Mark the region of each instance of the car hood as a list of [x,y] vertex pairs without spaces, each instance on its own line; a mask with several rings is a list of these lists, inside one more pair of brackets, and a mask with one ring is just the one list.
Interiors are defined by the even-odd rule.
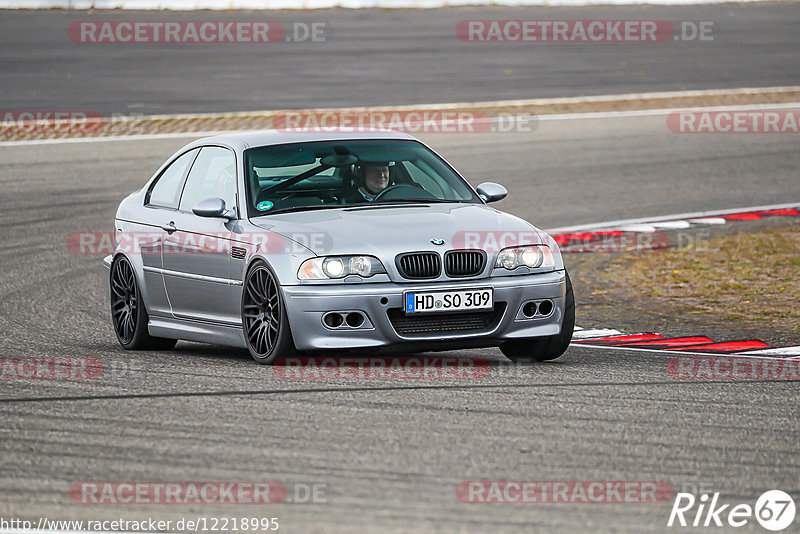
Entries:
[[366,254],[390,260],[397,254],[404,252],[432,250],[440,252],[453,249],[478,248],[493,253],[503,247],[521,244],[541,244],[542,239],[535,227],[522,219],[481,204],[426,204],[428,205],[364,206],[280,214],[250,219],[256,226],[274,232],[303,245],[319,256],[329,255]]

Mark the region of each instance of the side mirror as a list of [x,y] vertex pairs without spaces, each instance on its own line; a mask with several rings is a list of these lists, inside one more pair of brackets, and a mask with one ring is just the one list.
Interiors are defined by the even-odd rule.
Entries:
[[504,199],[508,193],[504,186],[491,182],[483,182],[477,188],[477,192],[484,202],[489,203]]
[[224,200],[220,198],[208,198],[197,203],[192,210],[193,214],[203,217],[215,218],[217,217],[229,219],[235,218],[235,216],[232,212],[232,210],[226,210],[226,205]]

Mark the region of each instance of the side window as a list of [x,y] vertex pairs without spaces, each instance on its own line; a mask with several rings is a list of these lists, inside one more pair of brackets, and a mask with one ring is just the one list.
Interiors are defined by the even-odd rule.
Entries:
[[180,189],[181,181],[189,165],[196,154],[198,149],[194,149],[180,156],[164,170],[154,183],[149,192],[145,203],[149,205],[172,208],[177,208],[180,195]]
[[210,198],[221,198],[225,201],[226,207],[230,209],[235,206],[236,192],[236,176],[235,157],[232,151],[218,147],[203,147],[191,169],[181,197],[179,209],[183,211],[190,211],[198,202]]

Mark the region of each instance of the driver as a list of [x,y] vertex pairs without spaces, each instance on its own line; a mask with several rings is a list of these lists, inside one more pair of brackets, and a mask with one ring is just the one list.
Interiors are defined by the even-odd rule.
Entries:
[[390,168],[394,162],[363,162],[356,170],[356,187],[346,200],[348,203],[367,202],[373,202],[378,195],[390,185]]

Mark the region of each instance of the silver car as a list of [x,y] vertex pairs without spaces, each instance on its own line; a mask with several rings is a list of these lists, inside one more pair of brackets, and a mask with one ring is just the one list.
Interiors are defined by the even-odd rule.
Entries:
[[507,196],[504,187],[488,181],[473,189],[444,159],[410,135],[383,131],[322,133],[264,131],[210,137],[190,143],[171,156],[144,187],[122,200],[115,217],[115,253],[103,259],[109,273],[112,322],[120,344],[127,349],[170,349],[180,339],[246,348],[258,363],[269,364],[296,351],[363,349],[417,351],[496,346],[510,359],[550,360],[560,356],[570,343],[574,324],[574,300],[570,281],[555,240],[526,221],[486,205]]

